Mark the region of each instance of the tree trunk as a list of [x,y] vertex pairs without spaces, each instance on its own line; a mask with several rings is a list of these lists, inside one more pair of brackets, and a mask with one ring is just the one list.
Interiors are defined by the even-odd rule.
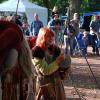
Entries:
[[69,18],[73,19],[72,18],[74,13],[80,13],[80,0],[69,0]]

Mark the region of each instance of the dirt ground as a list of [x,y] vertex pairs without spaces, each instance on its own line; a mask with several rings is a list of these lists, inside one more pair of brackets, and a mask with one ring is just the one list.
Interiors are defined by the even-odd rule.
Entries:
[[[93,79],[93,75],[92,75],[88,65],[85,58],[84,57],[80,57],[76,56],[71,58],[72,60],[72,71],[70,77],[66,80],[64,82],[65,89],[67,100],[100,100],[100,56],[95,56],[91,54],[91,48],[88,48],[89,55],[87,57],[87,61],[89,62],[90,68],[91,68],[95,78],[96,78],[97,83],[96,84],[94,77]],[[77,91],[78,89],[78,93]]]

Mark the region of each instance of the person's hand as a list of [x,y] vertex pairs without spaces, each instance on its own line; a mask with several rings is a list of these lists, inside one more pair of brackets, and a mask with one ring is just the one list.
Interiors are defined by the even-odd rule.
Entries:
[[62,80],[70,78],[69,77],[70,72],[71,74],[71,66],[70,68],[63,70],[59,70],[60,74],[60,76]]
[[64,54],[60,54],[57,58],[56,61],[58,65],[64,60]]

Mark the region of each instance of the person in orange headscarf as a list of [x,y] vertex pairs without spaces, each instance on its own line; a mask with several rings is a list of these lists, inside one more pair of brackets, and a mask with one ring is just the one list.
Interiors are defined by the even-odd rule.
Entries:
[[41,100],[41,98],[44,98],[44,100],[66,100],[64,89],[60,76],[59,71],[58,71],[60,67],[59,68],[60,63],[64,60],[64,54],[61,53],[60,49],[56,52],[58,52],[56,57],[57,58],[53,59],[54,57],[54,53],[55,55],[53,48],[54,50],[54,47],[60,48],[55,45],[55,37],[54,32],[50,29],[46,27],[42,28],[41,28],[37,37],[37,38],[36,42],[35,47],[32,48],[32,53],[33,57],[32,61],[38,74],[37,78],[36,87],[36,100]]

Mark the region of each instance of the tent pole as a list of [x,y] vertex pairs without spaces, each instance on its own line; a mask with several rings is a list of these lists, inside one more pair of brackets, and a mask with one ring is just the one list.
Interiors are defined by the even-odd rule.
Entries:
[[16,16],[17,14],[19,2],[19,0],[18,1],[16,11]]

